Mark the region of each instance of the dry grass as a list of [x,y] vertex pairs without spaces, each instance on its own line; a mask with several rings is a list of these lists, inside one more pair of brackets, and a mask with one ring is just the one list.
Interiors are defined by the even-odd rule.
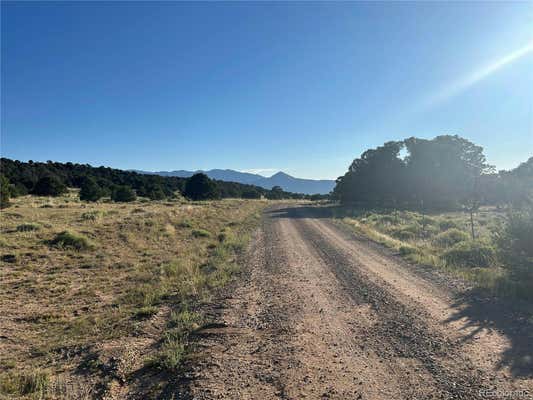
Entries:
[[504,213],[494,209],[484,208],[475,215],[475,238],[473,242],[471,236],[469,216],[460,212],[442,213],[427,215],[406,211],[371,212],[363,210],[343,210],[335,215],[354,230],[390,248],[397,250],[399,254],[410,262],[432,266],[445,270],[455,276],[468,280],[477,286],[495,294],[515,297],[519,297],[519,287],[508,279],[505,269],[501,268],[495,255],[497,249],[492,240],[493,233],[501,230]]
[[[174,340],[195,326],[187,317],[195,301],[209,299],[212,289],[226,283],[237,269],[236,256],[245,246],[249,234],[258,222],[261,209],[267,204],[263,201],[237,200],[191,203],[182,202],[136,202],[125,204],[79,202],[72,191],[67,197],[50,199],[27,196],[13,200],[13,205],[2,211],[0,251],[2,255],[0,297],[0,310],[3,338],[0,349],[0,396],[38,398],[47,387],[65,387],[61,398],[99,397],[95,387],[112,387],[109,371],[118,368],[126,378],[145,365],[147,359],[165,360],[163,364],[175,368],[186,353],[186,341]],[[28,378],[34,370],[45,371],[34,386]],[[116,367],[114,363],[125,358],[124,367]]]

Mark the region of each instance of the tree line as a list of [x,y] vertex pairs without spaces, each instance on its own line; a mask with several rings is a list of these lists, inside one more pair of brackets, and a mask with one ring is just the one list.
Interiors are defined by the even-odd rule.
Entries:
[[353,161],[345,175],[338,178],[332,196],[342,203],[364,207],[371,207],[424,209],[452,209],[474,207],[486,204],[498,205],[511,204],[520,206],[530,201],[533,190],[533,157],[513,170],[496,172],[493,166],[487,163],[482,147],[456,135],[442,135],[431,139],[409,138],[402,141],[390,141],[379,147],[365,151],[361,156]]
[[115,201],[133,201],[138,195],[153,200],[160,200],[174,197],[180,194],[192,200],[202,200],[226,198],[242,198],[255,199],[263,197],[271,199],[306,198],[311,196],[286,192],[279,187],[275,187],[270,190],[252,185],[230,182],[212,180],[203,174],[197,174],[190,178],[172,177],[144,174],[105,167],[94,167],[87,164],[48,162],[24,162],[4,158],[0,158],[0,190],[2,206],[7,206],[9,198],[29,194],[48,196],[58,196],[66,192],[68,187],[80,188],[80,200],[95,201],[103,197],[110,197]]

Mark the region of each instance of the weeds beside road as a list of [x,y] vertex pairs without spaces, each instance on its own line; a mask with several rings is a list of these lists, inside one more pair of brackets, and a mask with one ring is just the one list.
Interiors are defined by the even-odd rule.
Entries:
[[[368,237],[377,242],[395,250],[403,257],[410,262],[439,268],[455,276],[465,279],[491,295],[506,297],[533,302],[533,264],[528,267],[522,264],[533,261],[524,257],[525,261],[513,259],[506,250],[504,241],[513,242],[513,238],[504,238],[510,228],[507,214],[493,208],[482,209],[477,214],[474,221],[474,229],[475,239],[471,237],[471,227],[468,214],[458,212],[448,212],[425,214],[408,211],[371,211],[338,207],[332,207],[329,213],[351,227],[355,231]],[[529,237],[526,231],[521,236]]]

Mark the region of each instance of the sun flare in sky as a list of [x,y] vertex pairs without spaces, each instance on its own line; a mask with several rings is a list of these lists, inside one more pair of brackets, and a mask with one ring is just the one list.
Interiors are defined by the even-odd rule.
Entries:
[[442,102],[466,90],[477,83],[485,79],[494,73],[506,66],[530,54],[533,54],[533,39],[531,42],[507,54],[500,58],[482,66],[470,74],[456,81],[450,83],[444,87],[436,94],[430,98],[426,105],[428,107]]
[[279,3],[233,2],[11,2],[1,2],[2,156],[20,160],[77,162],[121,168],[158,171],[232,169],[269,176],[281,170],[297,177],[333,179],[345,173],[351,162],[366,150],[390,141],[413,136],[429,138],[444,134],[458,134],[485,148],[488,160],[500,169],[511,169],[531,157],[533,146],[533,9],[530,4],[517,2],[294,2]]

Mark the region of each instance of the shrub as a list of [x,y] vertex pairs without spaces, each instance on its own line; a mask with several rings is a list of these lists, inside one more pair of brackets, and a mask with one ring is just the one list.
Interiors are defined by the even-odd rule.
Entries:
[[170,317],[169,325],[174,328],[182,332],[190,332],[197,328],[201,318],[199,314],[195,312],[192,312],[186,309],[179,312],[171,312]]
[[451,248],[449,250],[445,251],[442,257],[447,264],[463,267],[489,267],[493,265],[496,259],[496,253],[494,248],[490,244],[480,241],[464,241],[456,244]]
[[185,186],[184,195],[188,198],[192,200],[201,200],[216,199],[220,197],[219,191],[215,182],[206,175],[202,173],[198,173],[187,179]]
[[401,228],[399,229],[395,229],[391,232],[393,236],[403,241],[408,240],[412,240],[416,238],[416,234],[412,232],[412,231],[408,229]]
[[85,180],[80,190],[79,195],[80,200],[85,201],[90,201],[94,202],[100,199],[103,195],[103,191],[93,178],[89,177],[85,179]]
[[224,228],[218,235],[218,239],[220,242],[224,242],[231,241],[235,240],[235,236],[231,229],[229,228]]
[[417,236],[419,236],[422,234],[423,228],[421,225],[416,222],[413,222],[413,223],[406,225],[404,225],[401,229],[406,232],[410,232]]
[[24,232],[35,231],[40,229],[40,225],[39,225],[35,223],[23,223],[25,224],[18,225],[16,229],[19,232]]
[[197,238],[204,237],[210,237],[211,235],[212,234],[208,231],[203,229],[196,229],[192,231],[192,236]]
[[497,242],[499,246],[502,260],[512,274],[518,274],[520,271],[526,274],[533,274],[533,208],[512,212],[508,215],[500,234],[497,238]]
[[28,194],[28,188],[20,182],[16,182],[15,184],[10,184],[9,187],[10,197],[15,198],[13,197],[23,196]]
[[444,220],[439,221],[439,228],[441,231],[445,231],[449,229],[456,228],[460,227],[459,226],[457,223],[451,220],[446,219]]
[[241,197],[244,199],[259,199],[261,198],[261,194],[258,190],[254,189],[250,189],[252,190],[246,190],[242,193]]
[[179,226],[177,227],[186,228],[191,228],[193,226],[191,222],[188,220],[184,220],[176,224]]
[[417,253],[417,249],[411,246],[401,246],[399,249],[399,254],[402,256],[404,256]]
[[89,249],[93,248],[93,246],[88,239],[78,234],[73,233],[68,231],[63,231],[57,235],[51,242],[52,245],[61,248],[69,248],[80,251]]
[[432,225],[437,225],[437,220],[434,219],[434,218],[427,216],[423,215],[425,216],[418,216],[417,221],[420,224],[424,226],[428,226],[429,225],[434,226]]
[[[413,222],[405,225],[395,226],[389,227],[388,230],[392,236],[401,240],[412,240],[430,234],[434,231],[434,228],[430,226],[426,226],[425,230],[421,225],[416,222]],[[387,230],[384,231],[387,233]]]
[[395,214],[379,215],[374,214],[369,217],[371,220],[375,220],[376,223],[385,225],[390,224],[392,225],[401,223],[401,219],[397,213],[393,213]]
[[11,193],[8,179],[3,175],[0,175],[0,208],[4,208],[10,205],[9,201]]
[[154,185],[154,186],[150,188],[147,192],[147,197],[151,200],[162,200],[166,198],[167,197],[163,189],[160,185]]
[[4,262],[10,263],[14,263],[17,261],[17,257],[16,254],[4,254],[0,256],[0,260]]
[[116,186],[113,190],[111,194],[111,199],[116,202],[131,202],[136,200],[136,195],[132,188],[128,186]]
[[455,228],[451,228],[439,234],[433,239],[432,243],[439,247],[450,247],[460,242],[469,240],[469,235],[465,232]]
[[46,176],[39,179],[35,185],[32,191],[33,194],[43,196],[59,196],[67,191],[66,187],[59,179],[54,176]]
[[146,305],[148,306],[143,306],[136,310],[135,312],[135,316],[140,319],[149,318],[156,314],[159,310],[160,309],[156,306]]
[[88,211],[90,212],[85,212],[81,214],[81,219],[84,221],[95,221],[103,215],[104,214],[100,211]]
[[273,186],[271,190],[266,193],[266,198],[270,200],[279,200],[284,198],[284,193],[283,189],[279,186]]

